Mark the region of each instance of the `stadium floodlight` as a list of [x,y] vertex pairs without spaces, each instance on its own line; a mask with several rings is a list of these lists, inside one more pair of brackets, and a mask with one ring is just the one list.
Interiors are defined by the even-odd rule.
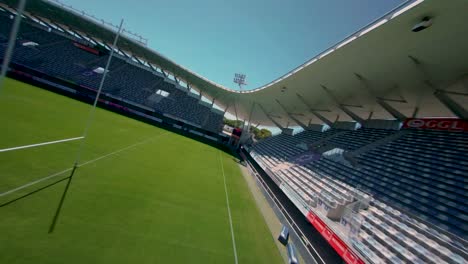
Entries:
[[242,85],[247,85],[246,81],[245,83],[246,77],[246,75],[244,74],[239,73],[235,73],[234,82],[235,83],[239,85],[240,91],[242,91]]

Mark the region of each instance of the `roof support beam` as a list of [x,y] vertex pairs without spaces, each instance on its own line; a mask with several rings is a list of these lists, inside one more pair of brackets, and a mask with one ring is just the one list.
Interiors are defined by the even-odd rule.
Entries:
[[[461,92],[449,91],[443,91],[447,94],[449,94],[461,96],[468,96],[468,92],[466,93]],[[467,92],[468,90],[468,84],[464,86],[467,88]]]
[[255,106],[255,102],[253,102],[251,108],[248,119],[248,126],[247,131],[251,132],[250,131],[251,123],[251,119]]
[[407,101],[406,100],[402,98],[403,99],[393,99],[389,98],[377,97],[377,100],[379,100],[379,99],[384,101],[391,102],[403,103],[407,103]]
[[333,124],[333,122],[332,122],[326,118],[316,111],[314,110],[310,110],[312,114],[313,114],[323,122],[329,126],[331,127]]
[[134,55],[132,55],[132,59],[133,58],[141,65],[145,66],[143,62],[137,57]]
[[117,51],[121,51],[119,52],[122,53],[124,57],[127,57],[125,58],[130,59],[130,55],[129,55],[124,51],[118,47],[115,47],[119,50]]
[[297,96],[300,100],[309,110],[309,111],[323,122],[329,126],[332,126],[333,123],[329,120],[317,112],[321,110],[312,109],[302,96],[300,94],[296,93]]
[[100,44],[104,45],[110,52],[112,49],[112,47],[111,47],[106,43],[103,41],[98,41],[88,34],[87,33],[87,37],[91,39],[97,43]]
[[339,120],[340,115],[338,113],[337,115],[334,122],[338,122]]
[[236,124],[238,120],[237,109],[235,101],[234,100],[234,105],[233,103],[234,107],[235,114],[236,120]]
[[413,112],[411,117],[414,118],[416,118],[419,112],[419,107],[415,107],[414,111]]
[[288,112],[288,116],[301,127],[305,130],[308,130],[309,129],[307,125],[302,122],[295,117],[294,116],[293,114],[289,113]]
[[[52,21],[49,20],[50,22],[45,21],[44,19],[38,16],[31,14],[29,15],[32,17],[33,17],[42,23],[46,25],[46,27],[50,28],[51,31],[55,27],[51,26]],[[69,34],[69,32],[57,23],[55,23],[53,24],[62,30],[63,30],[62,34]],[[45,26],[41,24],[39,24],[42,26]]]
[[434,96],[456,116],[463,119],[468,119],[468,111],[462,106],[457,103],[447,95],[447,92],[437,88],[432,80],[431,81],[430,75],[425,66],[419,59],[409,54],[409,58],[413,63],[417,69],[421,74],[423,78],[423,83],[427,85],[432,91]]
[[453,114],[462,119],[468,119],[468,112],[464,107],[460,105],[451,98],[449,97],[445,91],[439,90],[434,91],[434,96],[439,99],[439,101],[443,103]]
[[[16,16],[16,15],[18,12],[17,8],[11,7],[8,5],[2,5],[2,8],[8,12],[9,14],[10,12],[10,15]],[[23,13],[22,11],[21,13]]]
[[55,22],[49,18],[47,18],[48,22],[43,19],[42,19],[39,17],[35,16],[35,18],[46,24],[46,25],[52,29],[57,30],[57,28],[61,30],[62,32],[60,32],[69,35],[74,35],[72,34],[76,35],[72,37],[76,38],[81,39],[84,41],[88,42],[87,38],[83,35],[87,35],[83,33],[81,33],[68,25],[66,25],[60,24]]
[[262,110],[268,119],[273,123],[280,129],[283,131],[284,129],[285,128],[276,121],[269,115],[261,104],[258,104],[258,105]]
[[99,45],[101,45],[101,44],[105,46],[106,47],[108,48],[106,49],[112,50],[112,48],[103,41],[97,41],[95,38],[88,34],[86,34],[87,37],[95,42]]
[[280,106],[293,121],[305,130],[308,130],[308,126],[296,118],[290,113],[288,111],[285,106],[281,104],[279,100],[275,99],[276,101]]
[[86,37],[94,42],[98,45],[99,45],[99,42],[91,36],[90,35],[85,33]]
[[[362,85],[368,92],[372,97],[372,98],[376,98],[376,102],[391,115],[396,119],[400,121],[406,120],[406,116],[404,115],[400,112],[387,103],[385,99],[378,97],[375,93],[367,79],[361,75],[357,73],[355,73],[356,78],[360,81]],[[371,118],[372,114],[371,114],[368,120]]]
[[377,103],[383,108],[391,115],[396,119],[400,121],[404,121],[407,117],[397,110],[387,103],[384,99],[380,98],[377,98]]
[[[58,28],[64,31],[64,33],[68,31],[61,25],[52,21],[49,22],[51,23],[48,23],[46,21],[42,20],[45,24],[46,23],[48,24],[46,25],[51,26],[52,23]],[[82,37],[82,35],[77,32],[73,30],[73,32],[74,32]],[[68,28],[71,30],[69,26]]]
[[[85,37],[80,33],[72,28],[68,26],[68,28],[67,26],[68,30],[79,36],[79,37],[85,41],[87,41]],[[53,25],[57,25],[55,26],[60,27],[56,24]],[[63,31],[63,28],[62,29]]]
[[360,117],[356,114],[343,105],[339,105],[338,107],[349,116],[354,120],[359,123],[363,124],[365,120],[364,119]]
[[109,44],[103,41],[102,43],[101,41],[102,44],[110,50],[114,50],[113,49],[110,45],[109,47]]
[[[325,92],[335,103],[339,109],[340,109],[357,122],[362,124],[364,121],[364,119],[360,117],[346,107],[350,106],[352,105],[347,105],[340,103],[336,97],[334,95],[326,86],[322,85],[321,86]],[[359,106],[354,106],[353,104],[353,107],[361,107]]]
[[157,72],[156,68],[151,64],[151,63],[147,62],[148,66],[155,72]]

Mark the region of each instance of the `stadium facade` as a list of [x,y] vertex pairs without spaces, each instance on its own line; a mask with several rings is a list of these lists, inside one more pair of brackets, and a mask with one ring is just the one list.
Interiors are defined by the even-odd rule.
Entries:
[[[311,224],[347,263],[425,262],[436,263],[465,263],[468,258],[468,196],[467,192],[468,170],[468,28],[466,24],[467,2],[462,0],[442,1],[410,1],[406,2],[285,75],[259,88],[247,91],[237,91],[217,84],[175,63],[129,35],[123,35],[119,41],[100,100],[101,104],[127,114],[183,130],[210,141],[227,142],[221,131],[223,116],[228,111],[249,125],[277,126],[283,132],[279,135],[254,144],[247,137],[240,138],[244,144],[240,151],[250,165],[270,177],[297,207]],[[55,88],[59,92],[84,100],[95,98],[98,85],[116,33],[115,29],[51,1],[30,1],[27,6],[13,56],[10,74]],[[0,56],[3,57],[15,13],[16,1],[0,1]],[[303,131],[295,135],[290,125],[302,127]]]

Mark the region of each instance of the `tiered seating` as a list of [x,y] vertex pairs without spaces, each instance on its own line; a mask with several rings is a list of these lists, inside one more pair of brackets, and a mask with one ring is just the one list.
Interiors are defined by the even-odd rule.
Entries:
[[[174,85],[164,81],[164,77],[155,73],[148,69],[143,69],[128,63],[117,55],[112,60],[106,80],[103,88],[103,92],[115,97],[124,99],[153,109],[164,114],[168,114],[187,121],[198,126],[217,133],[221,131],[223,115],[211,111],[211,107],[200,104],[198,99],[190,96],[186,92],[174,87]],[[99,87],[102,75],[92,71],[99,66],[104,68],[109,56],[100,56],[81,50],[73,45],[73,36],[67,38],[53,32],[47,32],[33,22],[22,22],[12,61],[59,78],[64,79],[95,90]],[[12,23],[11,19],[4,14],[0,14],[0,43],[6,42]],[[158,90],[168,91],[169,96],[155,103],[147,99]],[[26,47],[21,44],[26,41],[32,41],[40,44],[35,47]],[[0,48],[0,55],[2,58],[6,48],[5,43]]]
[[[421,260],[425,263],[430,262],[443,263],[441,262],[460,263],[464,261],[461,256],[463,253],[457,246],[453,247],[451,239],[426,225],[383,203],[376,200],[368,210],[361,213],[363,217],[363,233],[372,236],[373,232],[378,243],[384,244],[386,248],[390,250],[401,259],[405,258],[412,260]],[[411,247],[403,248],[404,244],[411,244]],[[366,244],[371,244],[363,238],[362,242]],[[447,249],[452,247],[454,251]]]
[[304,143],[309,144],[332,135],[339,132],[338,130],[328,130],[324,132],[312,131],[304,131],[296,135],[292,136],[283,134],[263,140],[256,144],[255,151],[260,154],[267,159],[271,163],[275,166],[281,163],[288,161],[293,157],[305,151],[298,147],[299,144]]
[[222,130],[223,124],[223,115],[218,113],[216,113],[210,110],[210,111],[208,114],[208,116],[205,123],[204,123],[203,127],[210,131],[217,132]]
[[[349,219],[349,215],[342,214],[344,224],[334,223],[340,228],[351,228],[350,222],[359,222],[360,230],[348,238],[349,243],[365,257],[375,263],[397,262],[434,263],[464,263],[468,257],[466,241],[468,230],[468,195],[466,191],[468,178],[468,134],[437,131],[412,130],[402,136],[358,155],[359,167],[352,167],[324,158],[304,164],[296,164],[273,172],[283,183],[287,184],[300,195],[313,211],[328,217],[333,209],[361,200],[372,201]],[[309,144],[316,142],[329,143],[349,151],[355,150],[391,135],[396,132],[377,129],[360,129],[352,131],[328,131],[326,136],[321,132],[306,131],[295,136],[280,135],[256,144],[251,152],[254,158],[268,167],[276,167],[282,163],[289,162],[291,157],[306,151],[296,146],[302,142]]]
[[12,20],[10,19],[4,15],[0,14],[0,37],[2,37],[4,42],[6,42],[8,38],[12,25]]
[[[464,133],[453,133],[433,131],[422,131],[414,130],[395,141],[377,148],[360,156],[359,160],[363,165],[361,170],[371,171],[373,175],[381,180],[387,179],[393,186],[394,191],[407,198],[412,202],[404,200],[400,197],[395,198],[387,195],[385,199],[394,201],[404,208],[418,213],[421,218],[460,235],[468,233],[468,193],[466,192],[468,179],[468,135]],[[392,155],[397,152],[401,155]],[[407,155],[402,157],[402,153]]]
[[329,140],[328,142],[333,143],[341,147],[346,150],[356,150],[365,145],[378,140],[387,136],[393,133],[395,131],[380,129],[371,129],[363,128],[358,130],[347,131]]

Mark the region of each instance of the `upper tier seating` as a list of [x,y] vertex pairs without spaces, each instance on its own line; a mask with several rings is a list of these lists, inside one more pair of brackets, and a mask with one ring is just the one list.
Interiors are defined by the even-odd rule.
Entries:
[[[223,115],[214,111],[208,106],[199,103],[199,99],[189,96],[187,89],[178,88],[173,84],[165,80],[163,75],[127,62],[123,56],[117,55],[112,58],[108,73],[103,88],[103,92],[116,98],[120,98],[154,110],[163,114],[167,114],[186,121],[210,131],[217,133],[221,132]],[[66,37],[59,34],[54,30],[48,32],[41,26],[25,18],[21,25],[13,55],[12,61],[38,71],[96,90],[99,86],[102,75],[94,72],[97,67],[104,68],[109,55],[99,56],[75,47],[72,42],[77,38],[71,35]],[[0,58],[2,58],[6,49],[6,43],[13,21],[4,13],[0,13]],[[155,94],[159,89],[168,92],[168,96],[158,100],[150,100],[151,96]],[[29,41],[40,44],[34,47],[21,45]]]

